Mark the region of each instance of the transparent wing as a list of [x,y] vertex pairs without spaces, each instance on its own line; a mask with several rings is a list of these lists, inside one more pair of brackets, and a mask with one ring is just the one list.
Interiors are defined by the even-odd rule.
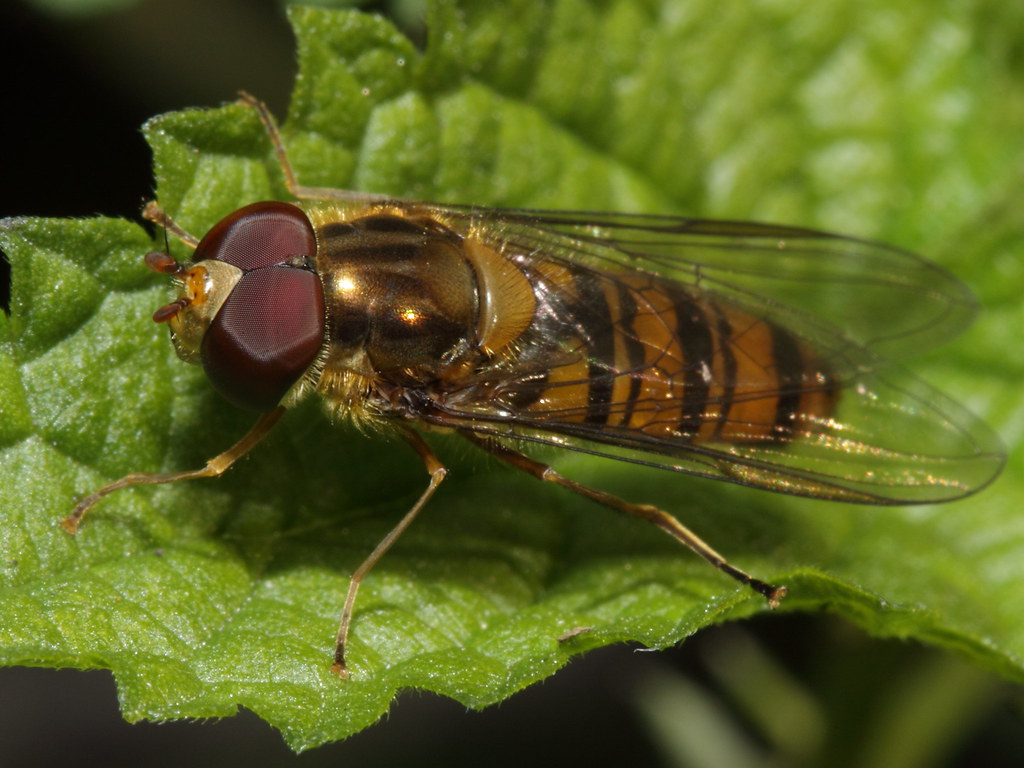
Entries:
[[[607,313],[588,313],[575,297],[550,284],[542,302],[545,312],[583,340],[576,349],[561,347],[555,364],[542,332],[505,368],[480,373],[478,398],[464,394],[430,406],[422,416],[427,422],[476,433],[551,445],[776,491],[836,500],[882,504],[920,503],[956,499],[981,489],[997,475],[1003,463],[1002,445],[988,427],[960,406],[885,358],[936,345],[963,329],[974,315],[975,303],[967,289],[946,271],[908,252],[881,244],[796,228],[740,222],[694,220],[655,216],[466,208],[415,203],[408,206],[436,217],[458,231],[481,240],[522,267],[551,263],[612,290],[641,274],[662,285],[682,285],[711,305],[724,304],[768,325],[784,328],[821,358],[840,391],[834,412],[827,417],[805,419],[788,441],[754,440],[698,441],[684,430],[653,431],[617,426],[615,417],[599,424],[588,423],[586,408],[517,408],[515,402],[530,402],[530,388],[547,388],[544,370],[576,354],[586,358],[599,339],[616,337],[647,343]],[[642,379],[655,373],[642,367],[621,368],[588,357],[584,375],[561,386],[581,385],[594,377]],[[611,407],[649,408],[678,413],[682,402],[640,400],[612,402]],[[513,400],[493,398],[498,385],[517,392]],[[795,393],[761,390],[746,397],[766,398]],[[710,385],[715,374],[706,370],[701,373]],[[705,403],[712,411],[717,402],[712,395]]]
[[891,368],[885,373],[864,374],[854,383],[844,387],[838,410],[829,428],[796,436],[786,444],[754,443],[701,444],[648,435],[640,431],[518,414],[491,413],[478,409],[450,408],[428,415],[427,420],[440,425],[504,438],[554,446],[779,492],[839,501],[892,505],[948,501],[972,494],[988,485],[1001,469],[1004,458],[998,438],[981,421],[938,392],[900,369]]
[[809,336],[819,326],[821,336],[840,337],[893,359],[947,342],[970,324],[977,307],[971,292],[950,273],[910,252],[879,243],[799,228],[737,221],[717,221],[645,215],[439,207],[446,215],[523,253],[541,253],[602,269],[646,270],[692,286],[729,296],[735,304],[769,315],[803,316],[799,321]]

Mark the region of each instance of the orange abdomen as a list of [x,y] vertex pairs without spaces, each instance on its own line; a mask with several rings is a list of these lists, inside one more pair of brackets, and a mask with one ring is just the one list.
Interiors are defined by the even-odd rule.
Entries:
[[562,347],[576,352],[570,362],[550,368],[545,388],[527,409],[534,418],[602,425],[695,442],[783,442],[817,430],[817,425],[832,414],[837,397],[837,385],[824,362],[790,331],[717,300],[706,290],[699,295],[682,285],[645,274],[616,274],[543,267],[543,279],[558,284],[562,293],[574,298],[576,321]]

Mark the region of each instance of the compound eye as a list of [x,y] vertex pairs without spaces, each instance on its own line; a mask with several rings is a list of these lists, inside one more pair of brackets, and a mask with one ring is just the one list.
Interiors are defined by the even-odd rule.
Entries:
[[316,243],[313,228],[305,214],[295,206],[279,202],[259,202],[241,208],[223,219],[211,229],[196,247],[193,258],[195,263],[209,258],[225,262],[244,270],[257,269],[283,263],[290,258],[315,255]]
[[274,266],[248,272],[242,276],[211,323],[202,341],[201,358],[207,375],[217,390],[235,405],[252,410],[267,411],[274,408],[314,361],[323,343],[325,322],[323,290],[319,277],[313,272],[291,266]]

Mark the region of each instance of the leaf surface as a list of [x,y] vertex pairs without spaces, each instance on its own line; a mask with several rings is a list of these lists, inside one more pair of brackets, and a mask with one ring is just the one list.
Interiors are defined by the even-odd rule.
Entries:
[[[1014,681],[1024,680],[1024,487],[1020,444],[1024,406],[1018,329],[1024,326],[1021,194],[1024,190],[1024,76],[1014,46],[1024,30],[1012,3],[971,10],[955,3],[772,3],[733,14],[714,2],[433,2],[428,46],[422,53],[386,21],[357,13],[293,8],[301,69],[283,134],[302,183],[453,202],[678,213],[791,222],[880,238],[927,253],[964,278],[978,292],[984,312],[965,338],[912,364],[925,378],[964,400],[993,424],[1011,446],[1010,465],[997,484],[981,495],[939,507],[874,509],[795,499],[572,455],[541,454],[570,477],[631,499],[664,505],[743,568],[791,588],[782,610],[834,610],[881,636],[914,638],[960,652]],[[443,436],[430,441],[453,471],[427,510],[362,585],[349,651],[354,677],[343,684],[327,670],[348,575],[426,486],[426,474],[404,444],[329,424],[312,401],[295,410],[252,456],[219,480],[127,490],[99,504],[75,538],[56,525],[82,495],[125,473],[194,468],[241,436],[251,419],[217,399],[200,371],[178,362],[162,328],[147,320],[170,290],[141,264],[142,253],[163,247],[136,224],[118,220],[7,219],[0,228],[0,245],[13,263],[12,315],[0,320],[0,657],[5,663],[110,668],[128,719],[227,716],[242,705],[259,713],[299,749],[346,737],[378,720],[399,690],[423,687],[477,708],[502,700],[591,648],[624,640],[664,648],[707,626],[766,610],[764,604],[654,530],[497,466]],[[287,197],[265,135],[249,109],[232,106],[162,115],[148,123],[161,203],[185,229],[200,235],[227,213],[253,200]]]

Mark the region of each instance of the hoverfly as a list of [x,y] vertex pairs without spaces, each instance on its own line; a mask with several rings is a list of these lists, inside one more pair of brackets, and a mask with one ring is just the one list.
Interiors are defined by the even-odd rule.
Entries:
[[635,215],[509,210],[424,203],[299,185],[273,117],[262,103],[242,93],[265,127],[296,203],[257,202],[222,219],[200,240],[185,232],[152,202],[144,214],[195,248],[192,264],[181,265],[166,253],[146,254],[146,265],[180,283],[179,298],[155,312],[154,321],[168,324],[180,358],[203,366],[215,389],[234,405],[262,413],[248,434],[201,469],[164,474],[131,474],[87,496],[62,523],[72,534],[97,500],[122,487],[218,476],[256,445],[294,402],[316,391],[334,416],[398,433],[418,452],[430,476],[429,485],[409,511],[352,574],[339,625],[333,671],[346,678],[345,648],[357,592],[364,577],[419,513],[447,472],[415,427],[451,431],[510,465],[628,515],[646,519],[775,606],[786,591],[734,566],[666,511],[581,485],[519,451],[524,444],[545,444],[784,493],[867,504],[925,503],[961,498],[987,485],[1004,461],[998,440],[981,421],[918,380],[883,362],[882,353],[919,348],[945,340],[969,321],[975,304],[965,288],[941,268],[889,246],[793,227]]

